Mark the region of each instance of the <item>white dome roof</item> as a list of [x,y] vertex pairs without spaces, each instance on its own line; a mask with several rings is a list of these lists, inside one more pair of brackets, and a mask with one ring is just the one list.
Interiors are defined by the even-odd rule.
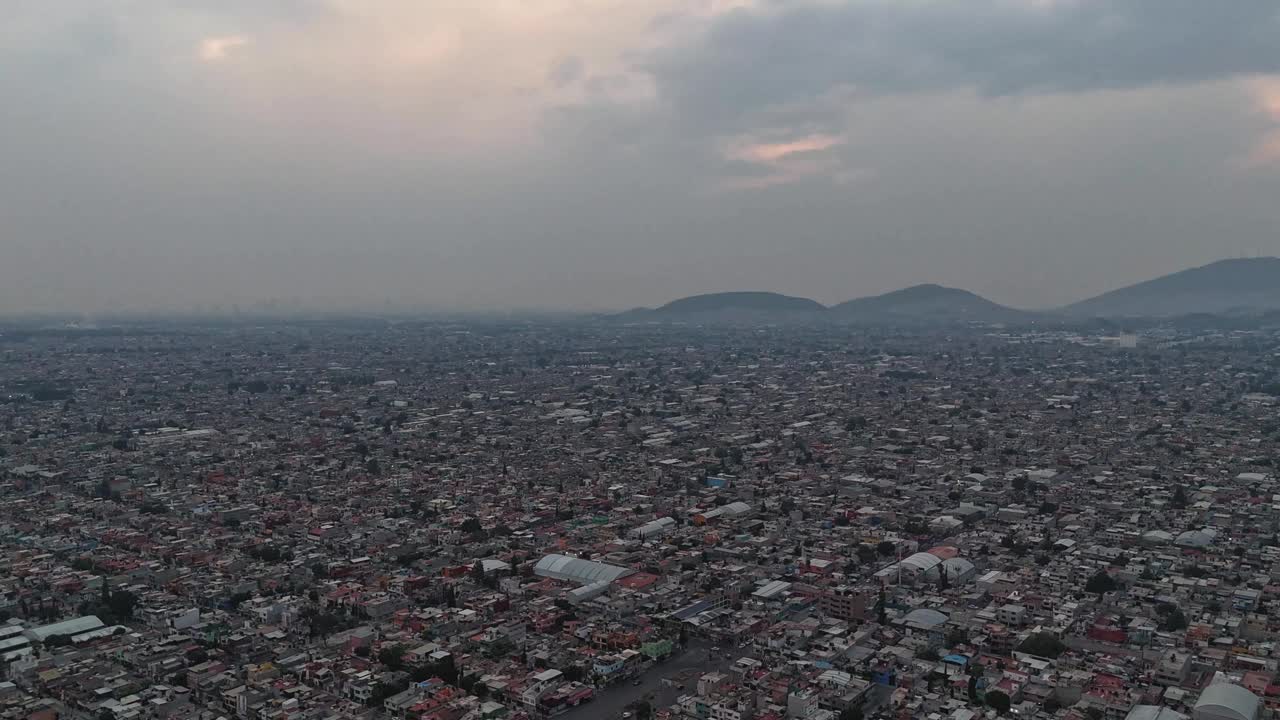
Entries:
[[1194,707],[1194,716],[1199,720],[1204,717],[1223,718],[1230,720],[1256,720],[1258,714],[1259,700],[1252,692],[1240,686],[1228,683],[1213,684],[1202,692]]

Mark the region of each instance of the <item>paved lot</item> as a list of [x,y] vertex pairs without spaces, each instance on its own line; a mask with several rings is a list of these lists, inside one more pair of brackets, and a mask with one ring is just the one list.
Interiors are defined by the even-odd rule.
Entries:
[[[680,695],[696,691],[697,678],[703,673],[715,670],[725,671],[733,662],[725,656],[736,659],[739,655],[722,650],[713,654],[707,645],[691,645],[684,653],[664,663],[656,665],[640,676],[641,684],[637,686],[630,680],[600,691],[592,702],[573,709],[558,717],[567,720],[610,720],[620,717],[628,704],[646,698],[655,709],[674,703]],[[662,681],[669,678],[685,685],[684,691],[664,685]]]

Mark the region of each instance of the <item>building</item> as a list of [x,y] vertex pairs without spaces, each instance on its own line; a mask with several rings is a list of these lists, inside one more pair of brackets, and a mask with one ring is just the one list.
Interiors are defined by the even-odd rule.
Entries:
[[868,620],[868,609],[874,606],[876,599],[872,591],[846,586],[839,586],[820,590],[816,594],[819,610],[829,616],[843,620]]
[[1019,627],[1025,624],[1027,612],[1025,606],[1013,604],[1005,604],[997,609],[996,614],[998,621],[1002,624],[1013,627]]
[[1229,683],[1221,682],[1211,685],[1202,692],[1193,709],[1192,717],[1196,720],[1257,720],[1260,712],[1260,702],[1258,697],[1241,686]]
[[636,573],[631,569],[558,554],[552,554],[544,557],[535,565],[534,572],[537,576],[579,583],[586,585],[602,582],[611,582]]
[[1191,655],[1187,653],[1181,653],[1174,651],[1170,651],[1163,656],[1155,668],[1155,679],[1157,683],[1169,686],[1180,686],[1186,679],[1190,670],[1191,662]]
[[1187,720],[1187,716],[1177,712],[1169,708],[1155,705],[1135,705],[1125,717],[1125,720]]
[[678,525],[672,517],[663,517],[652,521],[641,526],[633,529],[629,532],[629,536],[634,539],[642,541],[658,538],[666,534]]

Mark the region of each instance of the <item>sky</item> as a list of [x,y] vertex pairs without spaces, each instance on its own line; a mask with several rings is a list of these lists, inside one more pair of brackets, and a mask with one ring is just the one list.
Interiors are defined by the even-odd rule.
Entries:
[[1280,6],[1268,0],[251,0],[16,0],[0,25],[0,312],[217,311],[255,307],[604,310],[656,305],[687,294],[766,289],[833,303],[925,282],[965,288],[1017,307],[1045,309],[1221,257],[1280,254]]

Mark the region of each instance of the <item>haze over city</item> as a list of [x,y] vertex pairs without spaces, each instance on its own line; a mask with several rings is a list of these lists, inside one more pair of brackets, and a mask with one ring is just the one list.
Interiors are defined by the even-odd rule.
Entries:
[[1280,1],[1250,0],[26,0],[0,13],[0,720],[1277,720],[1280,695]]
[[931,1],[573,0],[430,2],[403,0],[202,0],[133,4],[44,0],[7,7],[0,37],[0,302],[5,312],[223,309],[276,299],[298,307],[400,306],[445,309],[619,310],[709,291],[762,290],[801,295],[829,304],[927,282],[962,287],[1016,308],[1064,305],[1126,284],[1226,257],[1280,254],[1280,50],[1277,6],[1268,0],[1007,0]]

